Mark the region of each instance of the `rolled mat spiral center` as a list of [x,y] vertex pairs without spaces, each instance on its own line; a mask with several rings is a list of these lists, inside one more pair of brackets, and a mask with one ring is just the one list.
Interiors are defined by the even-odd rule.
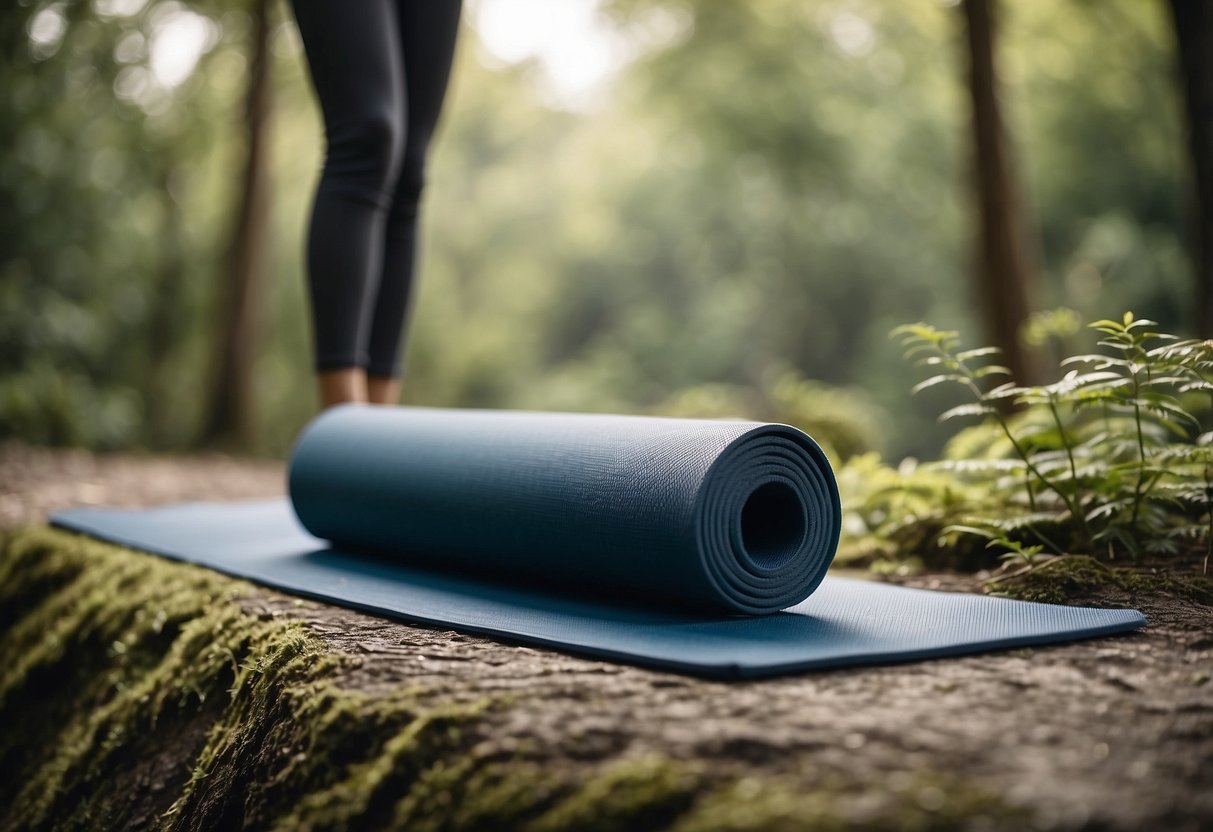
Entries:
[[821,582],[833,558],[840,531],[840,505],[835,477],[820,447],[807,434],[786,425],[619,416],[352,406],[328,410],[305,429],[292,454],[289,481],[291,503],[300,522],[312,534],[333,544],[465,576],[563,588],[604,601],[627,604],[659,599],[668,606],[747,614],[770,614],[804,601]]

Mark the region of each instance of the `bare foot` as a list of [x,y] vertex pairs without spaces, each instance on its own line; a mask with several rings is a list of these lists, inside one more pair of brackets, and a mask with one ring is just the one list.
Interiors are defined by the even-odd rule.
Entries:
[[401,379],[394,377],[368,375],[366,380],[369,403],[378,404],[394,405],[399,403],[401,388]]
[[327,409],[338,404],[367,402],[367,381],[364,369],[357,367],[350,367],[316,373],[322,409]]

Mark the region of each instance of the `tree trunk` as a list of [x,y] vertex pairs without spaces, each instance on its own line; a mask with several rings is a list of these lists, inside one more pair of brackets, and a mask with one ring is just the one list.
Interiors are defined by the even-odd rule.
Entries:
[[1194,210],[1191,225],[1194,242],[1196,289],[1196,325],[1202,338],[1213,338],[1213,6],[1206,0],[1168,0],[1177,39],[1178,61],[1187,117],[1188,139],[1194,185]]
[[209,413],[202,438],[205,443],[247,447],[252,438],[254,406],[253,366],[256,354],[264,282],[269,256],[270,206],[270,177],[268,154],[268,124],[271,106],[269,35],[270,0],[253,0],[253,29],[250,47],[249,76],[244,117],[247,139],[243,183],[235,213],[236,218],[225,263],[225,273],[219,282],[226,287],[216,314],[219,330]]
[[174,158],[163,149],[157,158],[162,168],[159,191],[162,207],[162,220],[158,247],[159,261],[151,292],[151,307],[148,322],[145,386],[147,405],[145,412],[147,440],[152,447],[165,448],[187,439],[174,428],[176,414],[172,405],[174,389],[173,348],[180,338],[179,323],[182,315],[181,287],[186,265],[184,233],[184,219],[180,205],[171,193],[170,184],[174,169]]
[[1032,355],[1022,346],[1017,335],[1031,308],[1030,297],[1035,278],[1036,257],[1028,236],[1025,214],[998,99],[998,81],[995,51],[994,0],[964,0],[963,8],[966,25],[974,155],[973,179],[980,223],[974,286],[986,328],[988,341],[1002,350],[1004,362],[1019,383],[1030,384],[1039,379]]

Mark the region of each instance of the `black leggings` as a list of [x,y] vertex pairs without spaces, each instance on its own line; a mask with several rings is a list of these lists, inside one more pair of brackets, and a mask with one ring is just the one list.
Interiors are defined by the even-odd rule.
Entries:
[[313,207],[308,235],[307,259],[317,370],[362,367],[373,376],[394,377],[400,374],[399,352],[413,283],[419,201],[423,187],[427,149],[441,109],[450,71],[461,6],[460,0],[291,0],[326,128],[326,156]]

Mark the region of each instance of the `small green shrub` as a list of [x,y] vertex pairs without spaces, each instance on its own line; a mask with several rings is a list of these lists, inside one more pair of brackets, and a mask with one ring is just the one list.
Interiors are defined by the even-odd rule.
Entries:
[[[995,348],[960,349],[959,334],[920,323],[895,328],[907,359],[934,372],[913,391],[944,385],[962,390],[968,400],[942,413],[941,421],[978,418],[980,423],[957,432],[940,460],[921,464],[909,459],[894,471],[870,456],[852,459],[839,476],[848,512],[844,555],[893,558],[914,554],[938,565],[972,567],[993,554],[1030,566],[1061,554],[1080,553],[1107,559],[1204,555],[1206,570],[1213,534],[1213,343],[1157,332],[1155,323],[1126,313],[1120,321],[1102,320],[1089,325],[1099,334],[1098,351],[1062,359],[1063,376],[1051,385],[1021,386],[1012,381]],[[1037,330],[1070,318],[1061,315],[1034,319]]]

